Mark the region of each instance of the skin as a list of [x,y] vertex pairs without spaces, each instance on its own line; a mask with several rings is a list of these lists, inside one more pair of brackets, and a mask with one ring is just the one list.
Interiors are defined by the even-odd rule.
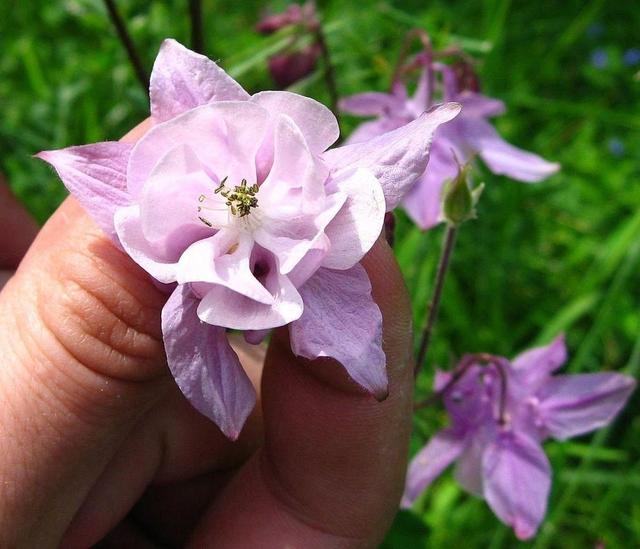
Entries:
[[[381,403],[364,393],[349,379],[340,365],[328,359],[309,361],[291,355],[286,328],[276,330],[268,347],[250,347],[237,339],[233,343],[261,398],[238,441],[231,443],[184,399],[168,372],[160,332],[160,312],[166,297],[141,269],[111,244],[73,199],[69,197],[45,225],[0,294],[0,486],[0,547],[86,547],[101,541],[101,547],[136,546],[356,548],[377,546],[391,523],[402,491],[410,430],[413,377],[410,361],[410,310],[406,290],[392,252],[382,238],[363,260],[384,318],[384,345],[390,382],[390,396]],[[14,202],[7,212],[0,210],[3,227],[8,215],[26,215]],[[145,132],[142,125],[124,138],[134,141]]]

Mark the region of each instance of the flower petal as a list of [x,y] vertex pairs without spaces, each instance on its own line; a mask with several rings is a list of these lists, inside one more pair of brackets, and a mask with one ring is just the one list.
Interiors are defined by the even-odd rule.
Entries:
[[462,104],[463,108],[461,117],[480,117],[482,118],[498,116],[504,113],[506,109],[504,103],[500,100],[488,97],[481,94],[469,91],[463,91],[455,98]]
[[143,234],[139,205],[134,205],[120,208],[116,211],[114,219],[117,234],[124,249],[131,258],[156,279],[163,283],[171,283],[176,281],[177,265],[178,257],[170,257],[162,256],[148,241]]
[[503,432],[486,449],[483,459],[484,494],[488,504],[501,521],[513,528],[517,537],[522,540],[528,539],[534,536],[545,515],[551,482],[551,469],[547,457],[539,444],[523,436],[510,432]]
[[251,184],[256,182],[255,157],[266,127],[268,113],[260,107],[247,101],[241,102],[226,101],[213,103],[196,108],[168,121],[153,127],[138,142],[132,150],[127,172],[128,189],[132,196],[137,196],[156,166],[168,152],[181,145],[189,147],[201,162],[206,167],[221,180],[228,175],[231,184],[238,184],[244,177]]
[[385,200],[381,185],[370,171],[363,169],[356,169],[351,172],[342,172],[338,179],[333,182],[339,191],[347,196],[346,202],[342,208],[326,227],[325,232],[331,243],[329,251],[323,261],[323,267],[340,270],[348,269],[360,261],[373,245],[379,236],[384,222],[385,208]]
[[365,142],[396,129],[406,124],[406,120],[399,118],[384,117],[374,120],[365,122],[361,124],[353,131],[345,142],[347,145]]
[[473,150],[477,151],[492,172],[505,175],[519,181],[528,182],[536,182],[551,176],[559,170],[559,164],[549,162],[539,156],[513,146],[502,139],[490,123],[480,118],[461,118],[457,120],[460,134],[467,140],[469,145]]
[[308,97],[285,91],[263,91],[252,96],[250,100],[267,110],[271,115],[274,121],[278,120],[278,115],[283,114],[291,118],[304,137],[310,150],[316,154],[322,153],[339,138],[339,129],[336,118],[326,106]]
[[169,367],[180,389],[192,405],[201,413],[216,423],[223,433],[232,440],[237,439],[246,419],[255,405],[256,399],[254,388],[229,343],[224,329],[216,326],[211,326],[200,321],[196,313],[198,301],[186,285],[179,285],[174,291],[162,311],[162,327],[166,353]]
[[349,114],[360,116],[384,116],[404,108],[404,103],[397,97],[391,94],[376,92],[366,92],[341,99],[339,103],[340,110]]
[[404,199],[402,204],[408,215],[421,229],[426,230],[436,225],[442,221],[442,192],[446,181],[456,177],[458,170],[458,166],[449,145],[449,141],[443,138],[439,138],[439,132],[437,132],[431,147],[429,162],[426,169]]
[[[279,273],[276,265],[264,259],[260,259],[260,270],[265,271],[260,277],[262,284],[271,295],[273,299],[272,304],[264,304],[219,285],[212,285],[208,292],[203,297],[198,308],[198,315],[203,321],[214,325],[243,330],[263,330],[285,325],[299,318],[303,311],[303,302],[301,296],[288,278]],[[262,251],[265,258],[267,252]]]
[[487,442],[485,438],[475,433],[470,443],[460,455],[457,461],[454,474],[457,482],[468,492],[478,497],[483,498],[483,492],[482,461]]
[[319,202],[323,202],[325,191],[324,183],[329,171],[310,149],[303,134],[291,118],[285,115],[278,115],[274,137],[274,161],[268,176],[261,186],[259,195],[260,207],[264,206],[271,216],[276,212],[281,212],[285,215],[311,212],[315,210]]
[[379,399],[385,398],[388,392],[385,355],[382,349],[382,318],[380,310],[371,295],[371,287],[366,270],[358,264],[348,270],[338,271],[321,268],[299,289],[305,305],[303,315],[290,325],[291,345],[294,354],[307,358],[330,357],[342,364],[352,379]]
[[439,432],[430,439],[428,443],[412,460],[409,466],[401,505],[404,509],[410,507],[420,495],[451,463],[459,457],[466,445],[465,437],[451,429],[446,429]]
[[624,406],[636,386],[635,380],[631,377],[617,373],[594,373],[592,374],[568,375],[554,376],[544,384],[537,396],[539,400],[538,412],[543,428],[554,438],[562,440],[595,430],[608,424]]
[[247,235],[231,230],[223,229],[211,237],[193,243],[181,256],[178,264],[177,275],[177,283],[201,282],[218,284],[256,301],[269,305],[273,304],[274,299],[270,292],[256,279],[251,270],[250,257],[253,246],[253,240]]
[[114,225],[114,214],[119,207],[128,206],[131,201],[126,184],[126,168],[132,148],[131,144],[116,142],[103,142],[84,146],[70,147],[66,149],[40,152],[36,156],[52,165],[69,191],[80,203],[98,225],[115,243],[119,243]]
[[460,110],[460,104],[449,103],[434,108],[407,125],[366,142],[348,145],[327,151],[323,156],[328,165],[334,172],[334,178],[343,170],[361,167],[369,169],[379,181],[384,191],[387,211],[393,210],[404,197],[418,177],[424,172],[428,161],[428,155],[433,135],[438,126],[454,118]]
[[533,348],[523,352],[514,358],[511,363],[513,369],[519,382],[525,385],[530,394],[536,390],[551,374],[562,366],[567,360],[567,351],[564,334],[560,334],[549,345]]
[[245,90],[222,69],[206,57],[188,49],[173,39],[168,39],[163,42],[154,64],[150,80],[151,116],[156,123],[164,122],[194,108],[215,101],[246,100],[250,97]]

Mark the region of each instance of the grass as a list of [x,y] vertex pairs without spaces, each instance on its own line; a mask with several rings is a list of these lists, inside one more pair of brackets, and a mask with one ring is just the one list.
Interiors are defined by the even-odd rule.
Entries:
[[[542,0],[538,2],[499,0],[449,2],[444,0],[368,1],[366,10],[359,2],[320,1],[341,95],[387,87],[402,34],[412,26],[424,26],[439,46],[456,42],[481,60],[480,71],[486,93],[505,100],[510,111],[496,122],[500,132],[512,142],[563,164],[560,174],[539,185],[524,185],[482,172],[487,188],[478,209],[479,219],[462,227],[430,355],[435,363],[445,366],[465,351],[485,351],[509,356],[565,330],[571,352],[570,371],[618,370],[640,374],[640,77],[640,66],[627,67],[621,62],[623,50],[637,46],[640,13],[629,3]],[[27,207],[42,223],[65,196],[61,185],[48,169],[30,156],[40,150],[118,137],[147,114],[146,96],[138,84],[99,0],[30,1],[1,3],[0,19],[6,26],[0,34],[0,166]],[[419,503],[419,512],[399,514],[384,547],[585,547],[602,540],[610,549],[640,544],[640,420],[637,416],[640,400],[637,396],[609,429],[565,444],[546,444],[556,475],[547,519],[536,541],[522,545],[493,517],[484,503],[462,493],[449,474],[440,479]],[[206,50],[251,91],[272,87],[263,61],[283,39],[258,37],[252,30],[263,2],[204,1]],[[190,31],[185,1],[145,2],[118,2],[148,69],[163,37],[171,36],[188,43]],[[437,260],[443,229],[421,234],[400,214],[396,251],[414,301],[416,325],[421,324]],[[444,422],[443,412],[433,408],[416,416],[413,450]],[[297,84],[296,89],[326,102],[328,97],[317,75]],[[590,59],[596,49],[606,53],[608,64],[596,69]],[[432,373],[425,371],[418,382],[418,394],[427,393]],[[348,131],[357,121],[349,118],[344,125]],[[267,4],[277,10],[284,1]]]

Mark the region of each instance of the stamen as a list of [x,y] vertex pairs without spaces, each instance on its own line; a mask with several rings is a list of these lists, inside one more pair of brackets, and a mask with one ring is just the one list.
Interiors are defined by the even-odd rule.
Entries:
[[[258,204],[258,199],[256,196],[260,187],[256,184],[249,186],[246,179],[242,179],[239,185],[234,186],[232,190],[225,186],[229,176],[225,176],[214,190],[214,194],[219,194],[226,199],[225,205],[233,216],[240,218],[246,218],[251,212],[253,208],[257,208]],[[215,208],[204,206],[198,206],[198,213],[203,210],[220,211],[224,211],[226,208]],[[205,204],[209,198],[202,193],[198,198],[199,204]],[[200,221],[209,227],[213,227],[213,225],[208,219],[199,216]],[[246,222],[251,218],[248,218],[242,221]]]

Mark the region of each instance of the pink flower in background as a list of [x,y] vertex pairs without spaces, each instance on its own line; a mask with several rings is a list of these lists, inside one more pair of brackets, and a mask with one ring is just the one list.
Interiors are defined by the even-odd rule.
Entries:
[[391,94],[372,92],[355,95],[342,100],[339,107],[345,112],[360,116],[377,117],[373,120],[362,123],[350,136],[347,143],[362,142],[400,127],[414,119],[438,101],[434,99],[435,92],[434,84],[436,73],[442,74],[442,101],[458,101],[462,106],[461,114],[454,120],[440,127],[436,133],[431,150],[431,156],[428,166],[402,204],[404,208],[415,223],[424,230],[430,228],[442,221],[441,194],[444,183],[456,176],[459,164],[465,164],[477,154],[495,174],[503,174],[522,182],[537,182],[549,176],[559,170],[559,165],[547,161],[536,155],[517,148],[504,141],[487,119],[502,114],[505,109],[503,103],[465,88],[469,86],[470,78],[469,74],[440,63],[427,63],[421,75],[414,96],[409,96],[405,84],[395,81]]
[[492,361],[484,366],[472,356],[463,358],[464,367],[459,378],[453,380],[452,373],[437,372],[435,390],[443,392],[444,402],[451,420],[451,426],[436,434],[410,463],[403,502],[406,508],[453,462],[457,462],[455,477],[465,490],[485,499],[496,515],[513,529],[518,538],[527,539],[534,536],[545,514],[551,482],[551,468],[540,443],[549,437],[562,440],[590,432],[608,424],[624,406],[635,387],[634,378],[616,373],[597,373],[573,375],[552,375],[567,359],[564,337],[560,336],[547,346],[528,350],[511,361],[500,357],[492,357]]
[[426,166],[431,139],[437,127],[459,113],[459,105],[446,104],[418,117],[411,124],[367,142],[327,150],[340,133],[335,118],[326,107],[308,98],[285,92],[262,92],[251,96],[213,62],[168,39],[163,45],[154,65],[150,87],[152,128],[136,144],[108,142],[39,153],[39,157],[53,164],[64,183],[103,230],[157,281],[172,285],[172,294],[162,312],[162,327],[169,366],[181,390],[196,408],[214,421],[228,437],[236,438],[255,403],[254,391],[226,337],[226,329],[244,330],[247,341],[258,343],[271,328],[288,325],[293,352],[306,358],[331,357],[339,361],[358,384],[378,398],[385,398],[387,386],[380,311],[372,298],[369,278],[359,262],[381,233],[385,212],[396,206]]

